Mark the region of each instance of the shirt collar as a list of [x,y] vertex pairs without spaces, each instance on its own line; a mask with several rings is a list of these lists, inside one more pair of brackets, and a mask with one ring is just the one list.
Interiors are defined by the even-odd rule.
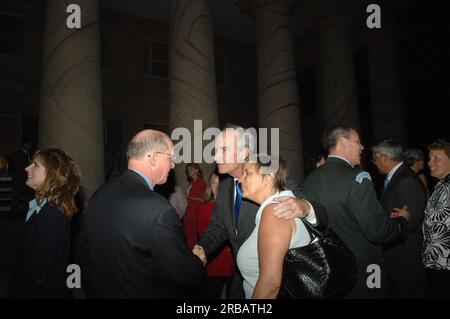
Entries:
[[392,168],[389,172],[386,178],[389,180],[391,180],[393,175],[394,175],[394,174],[403,163],[404,162],[401,162],[399,163]]
[[36,199],[31,200],[29,203],[29,207],[25,221],[27,221],[31,216],[34,213],[38,214],[42,208],[47,202],[47,198],[42,198],[38,203]]
[[130,170],[135,172],[141,176],[146,182],[149,188],[153,191],[153,186],[152,182],[149,178],[149,177],[142,173],[137,170],[133,169],[130,169]]

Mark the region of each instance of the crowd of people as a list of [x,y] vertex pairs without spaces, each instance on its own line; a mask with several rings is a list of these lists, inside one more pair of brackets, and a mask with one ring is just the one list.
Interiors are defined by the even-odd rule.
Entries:
[[[215,161],[217,168],[205,181],[201,167],[194,163],[186,163],[187,190],[177,186],[165,197],[155,191],[155,186],[165,184],[174,165],[174,144],[166,134],[153,130],[144,130],[135,135],[129,143],[127,151],[127,169],[119,177],[109,180],[94,193],[82,215],[82,226],[74,246],[71,222],[78,210],[75,199],[80,187],[81,174],[74,160],[61,149],[41,149],[31,156],[25,143],[19,154],[27,165],[23,170],[20,185],[31,190],[26,194],[21,190],[15,204],[18,211],[26,198],[25,222],[8,294],[9,298],[69,298],[73,295],[66,285],[68,263],[75,262],[82,268],[82,288],[87,298],[278,298],[283,274],[283,262],[288,249],[310,245],[312,239],[302,220],[306,220],[320,230],[332,229],[354,255],[359,277],[342,296],[348,298],[450,298],[450,143],[442,138],[430,143],[428,165],[431,176],[439,180],[434,189],[430,190],[424,173],[425,157],[423,150],[405,149],[397,140],[387,139],[371,146],[372,162],[381,175],[386,175],[381,196],[377,196],[371,176],[362,166],[361,157],[364,147],[356,130],[345,126],[333,126],[324,133],[323,147],[311,161],[303,187],[289,175],[289,165],[282,158],[256,153],[256,141],[239,126],[229,125],[215,137]],[[380,266],[380,284],[375,287],[367,284],[368,270],[373,265]],[[71,245],[77,253],[72,254]]]

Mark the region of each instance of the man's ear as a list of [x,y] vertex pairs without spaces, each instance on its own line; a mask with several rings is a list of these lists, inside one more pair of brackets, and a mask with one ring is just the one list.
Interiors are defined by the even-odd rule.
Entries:
[[347,150],[348,146],[349,140],[343,136],[339,137],[335,148],[340,151]]
[[155,166],[156,164],[156,155],[157,154],[153,153],[149,155],[149,161],[151,166]]

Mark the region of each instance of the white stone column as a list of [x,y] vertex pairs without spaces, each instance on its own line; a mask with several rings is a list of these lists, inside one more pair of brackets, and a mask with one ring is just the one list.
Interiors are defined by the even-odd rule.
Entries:
[[[170,95],[170,126],[172,130],[179,127],[183,127],[190,130],[192,138],[191,142],[192,160],[194,162],[194,120],[202,120],[203,131],[209,127],[218,127],[217,93],[216,89],[215,66],[212,23],[208,1],[200,0],[173,0],[171,10],[169,61]],[[187,185],[185,171],[185,163],[177,165],[175,169],[177,184],[185,189]],[[213,168],[213,164],[199,163],[203,170],[206,181]],[[202,142],[203,146],[208,143]]]
[[299,101],[297,87],[296,69],[294,43],[290,28],[288,1],[280,0],[269,1],[252,0],[248,1],[240,1],[241,9],[250,13],[256,18],[257,47],[258,103],[259,126],[265,128],[279,128],[279,147],[280,155],[287,161],[289,174],[298,181],[302,180],[304,175],[303,166],[302,140],[300,124]]
[[321,110],[323,115],[322,122],[322,126],[325,130],[334,125],[347,125],[359,130],[360,128],[360,120],[355,75],[353,52],[347,25],[347,19],[344,15],[340,15],[339,10],[332,13],[329,8],[324,10],[323,16],[318,18],[317,25],[319,31],[320,45],[321,72],[322,86]]
[[69,153],[79,165],[83,176],[82,180],[83,194],[87,200],[92,194],[104,181],[102,106],[100,56],[99,13],[99,0],[74,0],[69,2],[80,5],[81,11],[81,29],[69,29],[66,24],[66,20],[69,15],[66,11],[66,1],[54,0],[48,0],[47,3],[43,53],[43,72],[39,118],[39,148],[58,147]]

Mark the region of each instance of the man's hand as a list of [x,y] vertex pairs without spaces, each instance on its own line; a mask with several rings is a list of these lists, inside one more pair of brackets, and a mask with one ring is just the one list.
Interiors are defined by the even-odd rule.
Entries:
[[198,245],[195,245],[193,248],[192,252],[201,260],[204,266],[205,266],[207,262],[206,255],[202,247]]
[[410,217],[410,213],[408,210],[407,206],[406,205],[401,208],[394,208],[392,212],[391,213],[390,217],[393,218],[403,217],[408,221]]
[[273,200],[279,203],[274,206],[273,212],[274,210],[274,215],[280,218],[289,219],[304,217],[308,216],[310,208],[309,203],[304,200],[286,196],[282,197],[278,197]]

